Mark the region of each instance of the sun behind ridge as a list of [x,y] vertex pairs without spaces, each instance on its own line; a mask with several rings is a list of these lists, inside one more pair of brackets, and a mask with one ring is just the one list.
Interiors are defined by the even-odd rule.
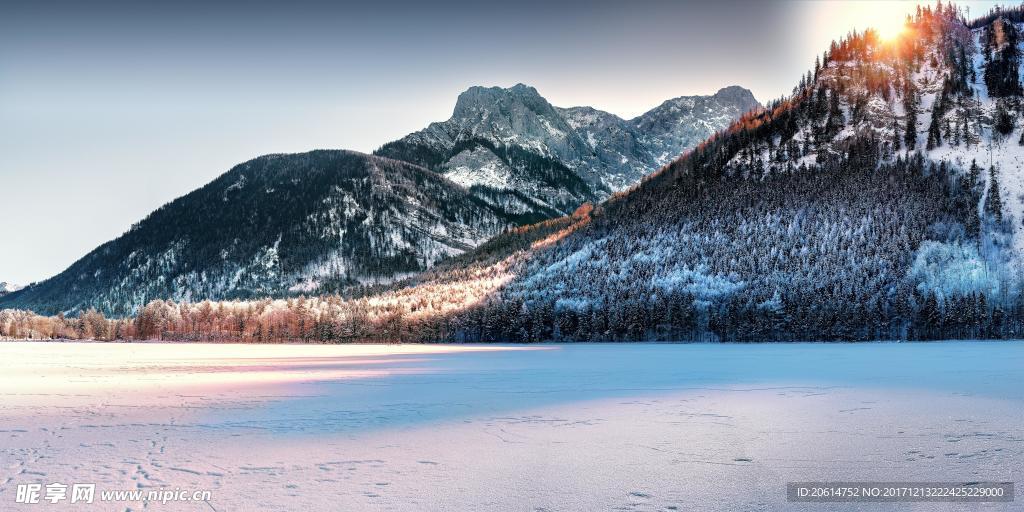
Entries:
[[880,40],[887,42],[893,41],[899,38],[906,30],[905,19],[899,16],[893,17],[891,20],[884,16],[880,16],[878,20],[874,22],[874,29],[877,33]]

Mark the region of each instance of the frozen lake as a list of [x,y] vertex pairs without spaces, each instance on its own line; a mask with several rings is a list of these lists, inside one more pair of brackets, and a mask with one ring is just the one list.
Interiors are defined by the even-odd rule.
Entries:
[[[19,484],[96,483],[96,490],[209,489],[211,498],[203,503],[149,503],[147,510],[472,511],[721,510],[725,511],[826,510],[1022,510],[1024,477],[1024,342],[955,342],[928,344],[609,345],[475,346],[350,346],[38,343],[0,343],[0,510],[47,509],[143,510],[143,502],[17,505],[14,491]],[[999,504],[787,504],[786,481],[846,481],[1017,481],[1018,501]]]

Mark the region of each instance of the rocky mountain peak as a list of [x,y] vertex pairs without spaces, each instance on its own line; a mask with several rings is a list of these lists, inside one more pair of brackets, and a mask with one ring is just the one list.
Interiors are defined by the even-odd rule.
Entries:
[[525,109],[542,116],[555,116],[554,107],[543,98],[534,87],[519,83],[509,88],[474,86],[461,93],[458,97],[453,114],[453,119],[461,119],[477,117],[482,113],[497,113],[510,114]]
[[760,105],[750,90],[737,85],[720,88],[713,96],[716,100],[730,103],[736,105],[746,111],[759,107]]
[[761,106],[749,90],[735,85],[722,88],[713,95],[707,96],[682,96],[668,100],[629,122],[642,134],[641,140],[651,152],[655,163],[659,166],[667,163],[678,156],[684,149],[692,147],[728,125],[747,111]]

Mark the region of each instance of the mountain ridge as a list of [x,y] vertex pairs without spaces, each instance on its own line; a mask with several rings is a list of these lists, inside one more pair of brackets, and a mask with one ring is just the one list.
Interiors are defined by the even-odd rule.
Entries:
[[[506,229],[557,217],[610,192],[586,180],[562,162],[571,152],[592,151],[604,142],[589,143],[574,136],[565,139],[566,145],[536,152],[516,142],[537,135],[537,113],[552,121],[551,127],[565,133],[573,131],[560,112],[531,87],[521,84],[508,89],[473,87],[459,95],[455,110],[457,117],[480,121],[504,112],[502,120],[477,125],[487,128],[455,141],[441,122],[411,136],[448,140],[450,171],[439,173],[418,165],[423,159],[384,154],[368,155],[342,150],[317,150],[305,153],[264,155],[238,165],[202,187],[155,210],[121,236],[96,248],[55,277],[3,296],[0,307],[28,308],[47,313],[76,313],[92,307],[113,315],[128,315],[155,298],[179,301],[241,299],[327,293],[356,293],[364,286],[385,283],[428,269],[443,258],[468,251]],[[614,116],[613,126],[625,122]]]
[[[460,94],[451,117],[445,121],[432,123],[424,129],[384,145],[373,153],[412,162],[437,171],[470,188],[478,187],[492,195],[517,191],[537,203],[551,206],[561,214],[568,214],[584,201],[599,201],[637,182],[640,178],[710,135],[747,111],[761,107],[750,91],[738,86],[727,86],[710,96],[683,96],[671,99],[630,120],[592,107],[554,107],[534,87],[520,83],[508,88],[475,86]],[[538,160],[552,168],[550,179],[514,180],[509,176],[523,176],[522,166],[508,160],[502,152],[517,151],[523,161]],[[551,194],[567,181],[583,180],[587,187],[575,187],[567,198]]]

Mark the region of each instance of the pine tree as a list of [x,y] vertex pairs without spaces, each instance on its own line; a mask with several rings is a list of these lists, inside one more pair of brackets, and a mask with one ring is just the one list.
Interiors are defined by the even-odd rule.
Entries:
[[1022,91],[1019,79],[1019,65],[1020,53],[1018,47],[1019,36],[1014,24],[1001,17],[991,23],[985,32],[985,38],[983,51],[985,59],[984,79],[990,95],[995,97],[1020,96]]
[[902,148],[902,140],[899,128],[898,122],[894,117],[893,122],[893,138],[892,142],[893,146],[893,152],[898,153]]
[[937,337],[941,330],[942,322],[941,313],[936,294],[931,290],[927,296],[922,311],[922,319],[924,323],[926,339],[933,339]]
[[909,78],[907,78],[904,96],[904,107],[906,112],[905,121],[904,143],[908,152],[913,150],[916,145],[917,134],[916,130],[917,116],[916,108],[917,104],[916,92]]
[[933,112],[932,120],[929,126],[926,148],[930,150],[942,145],[942,135],[939,127],[940,119],[937,114],[940,111],[936,108]]
[[995,121],[994,127],[997,132],[1005,136],[1012,132],[1014,125],[1014,120],[1003,100],[998,101],[996,106]]
[[989,172],[989,185],[988,194],[986,198],[985,207],[986,212],[993,216],[997,222],[1002,222],[1002,207],[998,177],[998,173],[993,165]]
[[980,166],[977,165],[976,159],[972,159],[971,165],[969,169],[968,178],[968,184],[969,190],[973,191],[977,186],[979,182],[980,172]]

